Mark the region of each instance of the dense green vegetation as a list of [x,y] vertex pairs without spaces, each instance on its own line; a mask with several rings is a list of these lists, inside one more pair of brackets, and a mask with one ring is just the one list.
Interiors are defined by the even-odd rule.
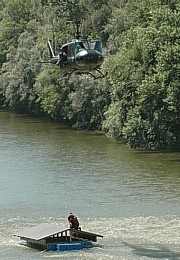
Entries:
[[[179,0],[101,0],[23,0],[2,0],[0,4],[0,105],[10,108],[16,111],[38,115],[47,115],[56,120],[65,120],[74,127],[84,129],[103,130],[111,138],[117,141],[124,139],[129,146],[134,148],[141,147],[154,150],[159,149],[180,149],[180,143],[180,5]],[[84,22],[82,31],[94,38],[99,38],[102,42],[106,57],[102,67],[103,71],[109,73],[105,79],[95,81],[88,76],[74,76],[68,81],[59,81],[61,73],[58,67],[41,63],[39,61],[48,60],[47,39],[52,37],[54,31],[57,43],[62,44],[74,37],[71,24],[67,23],[79,10],[87,10],[90,14]]]

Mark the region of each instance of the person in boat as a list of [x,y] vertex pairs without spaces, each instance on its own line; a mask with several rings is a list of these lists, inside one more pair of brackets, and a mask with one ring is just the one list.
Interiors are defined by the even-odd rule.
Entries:
[[70,225],[70,229],[73,229],[78,230],[79,228],[79,223],[78,219],[75,214],[74,214],[71,212],[68,217],[68,221]]

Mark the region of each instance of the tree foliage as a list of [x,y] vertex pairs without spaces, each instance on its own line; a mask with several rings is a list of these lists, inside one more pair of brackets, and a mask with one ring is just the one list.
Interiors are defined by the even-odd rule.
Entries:
[[[117,141],[124,139],[132,148],[143,147],[150,149],[178,149],[180,145],[180,75],[180,5],[178,0],[151,0],[147,1],[133,0],[101,0],[97,1],[91,0],[70,0],[66,1],[58,0],[33,0],[29,1],[19,0],[2,0],[0,4],[0,80],[0,104],[17,111],[35,114],[45,114],[55,120],[65,120],[76,128],[104,130],[109,137]],[[39,63],[48,60],[47,39],[56,35],[55,39],[58,44],[64,43],[72,38],[74,33],[72,26],[69,22],[80,10],[86,11],[87,16],[83,24],[83,34],[93,38],[99,38],[102,42],[106,56],[102,69],[108,74],[105,80],[93,81],[89,76],[73,77],[67,82],[58,81],[61,75],[58,67]]]
[[[118,39],[117,52],[106,60],[105,66],[109,73],[108,79],[111,86],[112,101],[106,113],[106,119],[104,122],[104,128],[110,137],[117,140],[124,138],[130,146],[134,148],[144,146],[149,149],[162,149],[179,147],[180,135],[178,131],[180,122],[180,103],[179,99],[180,91],[179,84],[180,48],[179,29],[180,22],[178,2],[172,6],[172,4],[162,4],[152,1],[148,11],[146,6],[144,6],[143,16],[140,16],[140,7],[136,13],[137,22],[131,20],[132,24],[128,29],[124,29]],[[143,5],[139,2],[138,7]],[[142,17],[145,16],[144,23]],[[124,13],[122,12],[124,19]]]

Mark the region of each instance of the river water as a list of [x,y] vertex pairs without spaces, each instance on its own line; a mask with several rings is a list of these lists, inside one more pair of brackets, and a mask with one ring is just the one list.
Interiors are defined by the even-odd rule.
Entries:
[[[0,204],[0,260],[13,259],[51,259],[106,260],[176,259],[180,259],[180,153],[156,153],[131,150],[123,144],[117,144],[110,141],[102,134],[69,129],[65,125],[53,123],[46,120],[33,118],[15,114],[10,112],[0,111],[0,193],[1,197]],[[19,229],[31,227],[43,223],[59,224],[63,228],[68,228],[67,215],[72,211],[78,216],[82,229],[103,235],[104,239],[99,239],[96,247],[87,250],[66,252],[40,252],[23,246],[17,238],[13,236]]]

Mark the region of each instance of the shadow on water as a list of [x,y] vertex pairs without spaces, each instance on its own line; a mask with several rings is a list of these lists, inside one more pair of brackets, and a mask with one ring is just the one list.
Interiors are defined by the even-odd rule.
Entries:
[[170,259],[175,260],[180,260],[180,252],[176,252],[163,245],[158,244],[144,245],[134,245],[129,243],[123,242],[123,244],[131,248],[133,253],[136,255],[149,257],[150,258]]

